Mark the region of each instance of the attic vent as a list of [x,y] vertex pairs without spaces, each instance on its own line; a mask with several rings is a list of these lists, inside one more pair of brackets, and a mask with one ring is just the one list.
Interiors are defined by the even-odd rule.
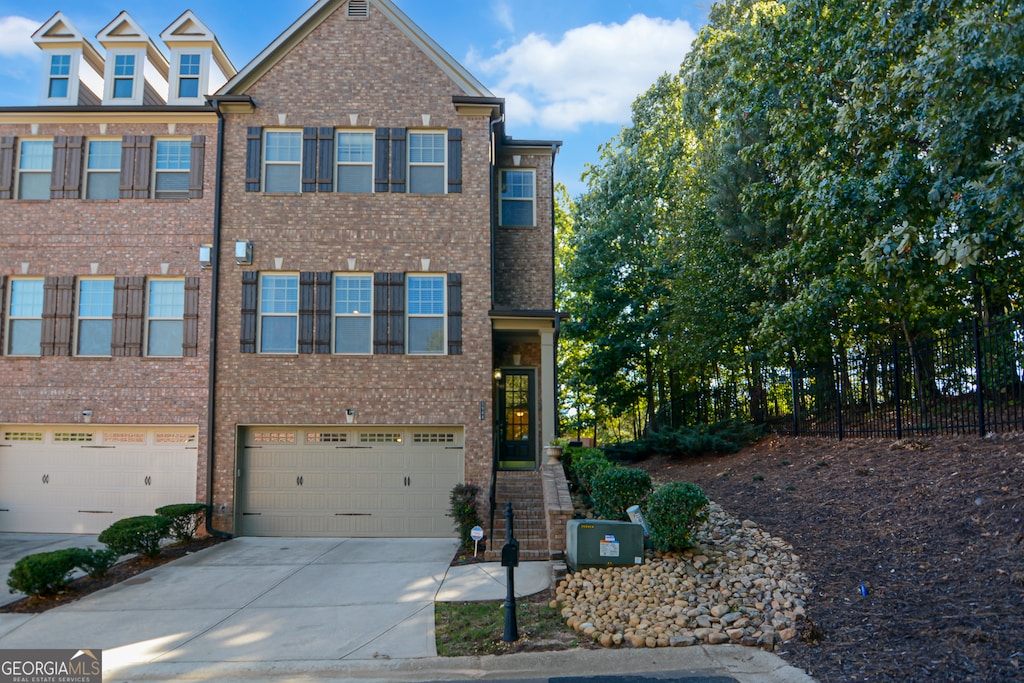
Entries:
[[369,14],[369,4],[368,0],[349,0],[347,7],[347,18],[368,18]]

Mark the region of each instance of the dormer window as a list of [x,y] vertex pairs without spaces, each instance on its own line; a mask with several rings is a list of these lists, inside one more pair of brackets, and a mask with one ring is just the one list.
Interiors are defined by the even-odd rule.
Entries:
[[114,56],[114,68],[113,72],[114,78],[113,82],[112,95],[113,99],[122,99],[131,100],[134,96],[134,89],[136,69],[136,56],[133,54],[122,54]]
[[178,72],[178,88],[177,95],[178,99],[196,98],[200,96],[200,82],[202,55],[193,53],[183,53],[179,55]]
[[49,99],[66,99],[69,97],[71,64],[71,54],[55,54],[51,56],[50,63],[49,82],[47,91]]

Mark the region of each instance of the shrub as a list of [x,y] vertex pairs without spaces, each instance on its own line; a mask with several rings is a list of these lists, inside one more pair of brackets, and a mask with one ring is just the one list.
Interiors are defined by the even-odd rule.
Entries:
[[99,535],[98,540],[106,545],[119,555],[138,554],[148,557],[154,557],[159,554],[161,541],[169,537],[173,522],[170,518],[160,515],[153,516],[142,516],[126,518],[113,523]]
[[448,516],[453,518],[463,548],[470,549],[474,548],[474,542],[471,537],[471,531],[474,526],[482,526],[477,509],[477,501],[480,490],[478,486],[472,484],[462,483],[453,487],[450,496],[450,510]]
[[156,509],[156,514],[172,519],[171,533],[174,538],[179,541],[191,540],[195,535],[199,527],[210,510],[210,505],[202,503],[184,503],[164,506]]
[[580,448],[573,450],[569,467],[571,481],[576,489],[590,496],[592,489],[592,482],[597,475],[606,470],[617,466],[607,458],[602,450],[594,448]]
[[81,549],[71,548],[29,555],[18,560],[10,572],[7,583],[11,593],[19,591],[28,595],[50,595],[65,587],[71,580],[71,574],[78,565]]
[[603,519],[628,520],[626,509],[633,505],[643,505],[652,489],[651,479],[646,471],[635,468],[614,467],[605,470],[596,475],[592,482],[592,495],[595,511]]
[[105,549],[79,549],[79,555],[77,559],[77,567],[81,569],[93,578],[98,578],[104,576],[119,558],[119,554],[115,551],[107,548]]
[[709,501],[701,488],[691,483],[672,482],[661,486],[652,493],[648,499],[644,514],[654,547],[663,551],[671,551],[682,550],[692,546],[693,535],[698,525],[706,519],[706,509]]

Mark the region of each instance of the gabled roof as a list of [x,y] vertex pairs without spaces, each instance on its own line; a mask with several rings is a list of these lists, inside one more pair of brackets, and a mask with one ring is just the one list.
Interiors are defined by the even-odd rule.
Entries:
[[[319,0],[266,48],[222,87],[218,94],[241,94],[289,53],[299,43],[335,11],[346,4],[348,0]],[[491,92],[407,16],[391,0],[368,0],[360,5],[370,6],[387,18],[441,69],[468,95],[484,97],[493,97]]]
[[166,58],[155,43],[141,27],[126,11],[121,11],[116,18],[97,34],[98,41],[108,50],[115,46],[120,45],[135,47],[145,47],[148,60],[156,67],[163,77],[167,78],[169,71],[169,64]]
[[58,11],[32,34],[32,39],[41,49],[58,48],[80,47],[87,62],[101,74],[103,70],[104,60],[98,51],[62,12]]
[[215,34],[196,16],[192,10],[187,10],[160,33],[161,40],[172,49],[177,45],[208,45],[212,50],[214,59],[222,72],[229,78],[234,75],[237,71],[220,44]]

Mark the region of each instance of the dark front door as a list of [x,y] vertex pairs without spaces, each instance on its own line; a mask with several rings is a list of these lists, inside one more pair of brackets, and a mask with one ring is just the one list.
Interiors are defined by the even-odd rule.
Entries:
[[503,370],[503,381],[499,389],[499,419],[503,421],[499,426],[500,443],[499,464],[502,469],[517,469],[532,468],[536,466],[535,431],[534,370]]

